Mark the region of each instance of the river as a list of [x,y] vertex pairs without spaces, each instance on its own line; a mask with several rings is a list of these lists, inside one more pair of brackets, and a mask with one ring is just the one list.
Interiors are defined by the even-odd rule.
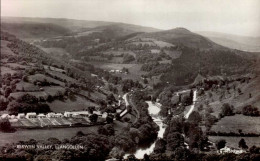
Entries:
[[[157,138],[163,138],[163,134],[164,134],[166,128],[163,123],[163,118],[158,115],[160,111],[160,108],[161,104],[159,103],[154,103],[150,101],[146,101],[149,107],[148,106],[148,111],[151,116],[152,117],[154,122],[159,126],[159,129]],[[152,153],[155,147],[155,141],[151,146],[145,149],[138,149],[134,154],[137,159],[143,159],[144,154],[146,154],[148,155]],[[191,106],[191,107],[188,112],[188,113],[184,116],[186,120],[187,119],[194,109],[195,103],[197,99],[197,91],[195,90],[193,94],[193,103]],[[182,90],[184,91],[177,92],[177,96],[180,93],[182,93],[190,91],[191,90]],[[126,103],[128,103],[127,99],[126,98],[126,95],[124,95],[125,97],[122,98],[124,98]],[[126,154],[124,157],[124,159],[127,159],[127,156],[129,156],[129,154]]]

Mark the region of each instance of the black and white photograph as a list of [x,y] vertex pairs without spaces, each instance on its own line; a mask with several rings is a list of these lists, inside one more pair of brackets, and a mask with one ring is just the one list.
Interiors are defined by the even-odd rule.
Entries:
[[1,38],[0,69],[0,161],[164,161],[260,161],[260,0],[1,0]]

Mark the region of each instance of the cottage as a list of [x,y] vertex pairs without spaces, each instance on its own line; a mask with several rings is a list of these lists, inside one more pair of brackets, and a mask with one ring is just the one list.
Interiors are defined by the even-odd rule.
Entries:
[[4,119],[5,119],[9,118],[9,114],[2,114],[1,118]]
[[106,112],[104,112],[101,117],[104,118],[106,118],[108,115],[108,113]]
[[67,117],[72,117],[73,113],[71,112],[66,112],[65,110],[64,116]]
[[51,112],[52,113],[48,113],[46,116],[46,117],[51,118],[55,117],[55,113]]
[[47,117],[43,114],[40,114],[36,117],[41,118],[45,118]]
[[25,114],[23,113],[18,113],[17,117],[18,119],[22,119],[25,118]]
[[64,115],[60,113],[58,113],[54,115],[54,117],[59,118],[64,117]]
[[76,118],[81,118],[83,117],[79,114],[75,113],[71,115],[73,116],[71,117]]
[[116,113],[121,113],[123,111],[120,109],[116,109]]
[[28,119],[36,118],[37,116],[38,115],[34,112],[30,112],[32,113],[27,113],[26,116],[27,120]]
[[224,148],[220,149],[220,152],[221,154],[228,153],[240,154],[246,151],[239,149],[237,149],[225,146]]

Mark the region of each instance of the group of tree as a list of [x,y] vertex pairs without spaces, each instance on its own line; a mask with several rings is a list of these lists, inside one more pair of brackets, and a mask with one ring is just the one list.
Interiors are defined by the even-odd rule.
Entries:
[[224,103],[221,108],[221,111],[219,115],[220,117],[221,118],[225,116],[231,116],[235,114],[234,110],[234,106],[227,103]]
[[13,114],[22,113],[32,112],[41,113],[46,113],[51,111],[49,106],[48,104],[39,102],[39,99],[36,97],[32,95],[28,94],[23,94],[23,95],[19,97],[15,100],[14,100],[8,104],[7,111],[8,111]]
[[242,114],[248,116],[259,116],[260,114],[260,113],[257,107],[256,107],[249,105],[248,106],[244,106],[242,110]]

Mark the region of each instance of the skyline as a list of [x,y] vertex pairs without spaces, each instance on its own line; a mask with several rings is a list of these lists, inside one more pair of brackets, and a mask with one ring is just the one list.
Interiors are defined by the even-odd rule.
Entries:
[[113,22],[119,22],[157,28],[165,30],[179,27],[183,27],[195,32],[198,31],[206,31],[219,32],[237,35],[259,37],[260,35],[260,10],[258,9],[260,5],[260,1],[254,0],[242,1],[244,0],[232,0],[228,1],[220,0],[209,1],[203,0],[185,0],[181,1],[175,0],[174,1],[164,0],[159,1],[157,0],[134,0],[129,2],[125,0],[110,0],[112,1],[98,0],[94,1],[88,0],[78,0],[77,2],[69,0],[1,0],[1,16],[6,17],[28,17],[51,18],[62,18],[84,20],[104,21]]

